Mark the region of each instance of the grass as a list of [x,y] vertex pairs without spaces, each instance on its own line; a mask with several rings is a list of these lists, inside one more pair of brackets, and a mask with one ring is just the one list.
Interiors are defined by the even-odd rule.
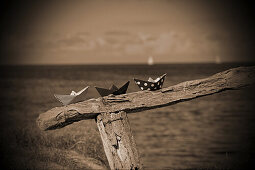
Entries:
[[[108,166],[106,158],[102,146],[100,137],[97,131],[96,127],[93,126],[92,121],[88,122],[89,123],[83,121],[74,125],[73,126],[50,132],[42,132],[35,126],[28,126],[15,129],[9,131],[8,134],[2,135],[6,137],[5,140],[1,140],[1,146],[4,146],[4,159],[3,161],[6,167],[13,169],[20,169],[21,166],[23,170],[24,169],[62,169],[66,168],[71,169],[75,169],[85,167],[89,168],[88,164],[94,163],[103,167]],[[75,161],[72,157],[75,157],[81,160],[79,162]],[[83,161],[85,164],[78,164]]]
[[[26,81],[28,82],[15,84],[19,80],[6,80],[2,83],[1,87],[4,92],[1,101],[1,136],[0,144],[1,148],[1,167],[8,169],[75,169],[97,167],[108,167],[108,163],[105,155],[101,141],[101,139],[94,120],[81,121],[64,128],[56,130],[43,132],[36,126],[36,119],[39,114],[53,107],[60,106],[58,102],[52,97],[47,87],[52,86],[59,87],[66,83],[65,81],[57,82],[59,81],[39,80],[34,79]],[[79,82],[74,82],[73,87]]]

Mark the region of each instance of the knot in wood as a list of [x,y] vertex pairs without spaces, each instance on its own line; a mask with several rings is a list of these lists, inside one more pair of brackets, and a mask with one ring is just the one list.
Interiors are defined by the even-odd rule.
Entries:
[[122,120],[124,119],[122,113],[123,112],[119,112],[115,113],[102,113],[98,115],[98,120],[102,121],[105,127],[106,124],[109,124],[115,121]]

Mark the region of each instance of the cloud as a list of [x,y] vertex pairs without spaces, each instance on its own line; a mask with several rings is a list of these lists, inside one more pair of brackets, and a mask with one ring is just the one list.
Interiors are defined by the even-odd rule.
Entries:
[[90,33],[88,32],[77,32],[75,35],[79,37],[86,37],[90,36]]
[[110,31],[106,31],[104,34],[107,36],[129,36],[130,34],[130,32],[126,31],[116,30],[112,30]]
[[178,33],[169,31],[167,32],[162,32],[158,34],[139,33],[136,35],[139,40],[140,38],[140,43],[124,43],[124,54],[129,55],[147,56],[149,55],[175,57],[173,58],[180,57],[195,57],[199,56],[208,57],[213,57],[219,53],[219,49],[218,42],[212,41],[207,39],[206,36],[202,35],[198,37],[192,36],[194,37],[188,36],[184,33]]
[[12,49],[19,51],[21,50],[25,50],[36,56],[35,54],[54,55],[70,55],[70,57],[79,56],[113,56],[122,58],[126,56],[135,57],[147,57],[148,55],[161,56],[166,56],[176,58],[180,57],[211,56],[215,56],[220,52],[219,47],[219,41],[221,41],[221,35],[213,36],[206,35],[196,36],[191,36],[181,32],[168,31],[156,33],[134,32],[121,31],[117,30],[115,31],[111,30],[103,33],[94,35],[87,32],[80,32],[67,35],[50,36],[50,35],[37,38],[23,39],[19,37],[12,37],[9,42],[11,45]]
[[74,46],[86,43],[86,42],[82,37],[76,36],[72,36],[74,37],[70,37],[63,39],[57,40],[56,44],[57,42],[59,45],[70,46]]
[[145,49],[143,45],[139,44],[138,45],[136,44],[137,45],[133,44],[129,44],[125,46],[124,51],[126,55],[144,55],[145,51]]

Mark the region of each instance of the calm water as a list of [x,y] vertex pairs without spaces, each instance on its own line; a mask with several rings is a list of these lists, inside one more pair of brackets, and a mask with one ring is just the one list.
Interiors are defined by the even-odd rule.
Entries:
[[[251,164],[254,159],[254,151],[255,133],[253,130],[255,126],[254,103],[255,99],[254,86],[245,88],[241,90],[227,91],[166,107],[137,113],[129,114],[129,119],[136,141],[144,167],[154,169],[168,169],[213,168],[220,169],[222,168],[231,169],[243,167]],[[118,86],[120,86],[130,79],[131,83],[128,92],[132,92],[140,90],[132,81],[133,77],[147,79],[150,75],[154,78],[164,73],[168,73],[163,87],[165,87],[189,80],[203,78],[224,70],[246,64],[237,64],[222,64],[218,65],[212,64],[160,65],[151,66],[141,65],[123,65],[119,66],[115,65],[65,66],[17,66],[1,67],[1,89],[3,93],[1,106],[8,109],[8,118],[2,123],[1,129],[8,125],[23,124],[34,121],[39,114],[53,107],[61,105],[51,96],[53,92],[63,93],[67,93],[73,90],[79,90],[87,85],[91,86],[87,98],[97,98],[99,96],[93,86],[109,87],[114,83]],[[16,114],[19,109],[19,115]]]

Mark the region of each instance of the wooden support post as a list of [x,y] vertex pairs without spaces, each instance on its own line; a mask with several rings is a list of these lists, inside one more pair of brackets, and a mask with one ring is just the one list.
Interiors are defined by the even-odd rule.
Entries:
[[97,116],[97,124],[101,137],[106,155],[111,169],[141,169],[141,166],[138,153],[133,135],[132,134],[127,116],[126,112],[121,111],[123,112],[113,113],[102,113]]

